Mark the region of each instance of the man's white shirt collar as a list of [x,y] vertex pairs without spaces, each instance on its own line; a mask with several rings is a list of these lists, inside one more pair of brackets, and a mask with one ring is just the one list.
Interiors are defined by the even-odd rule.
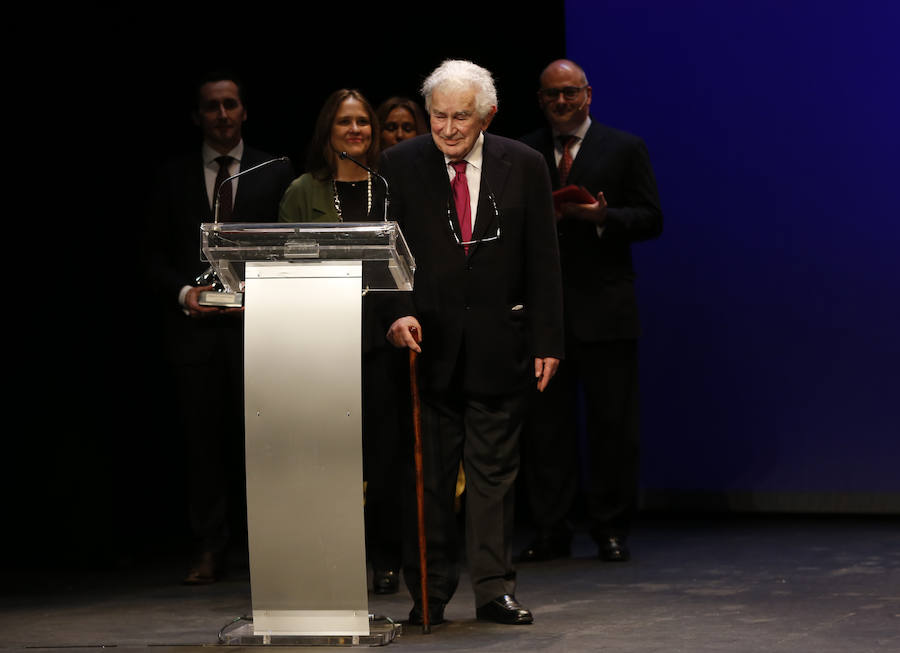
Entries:
[[573,131],[569,132],[560,132],[553,128],[553,134],[555,147],[560,150],[562,146],[560,145],[558,137],[564,135],[575,135],[578,139],[578,143],[583,141],[591,124],[591,119],[589,115],[584,122],[577,128]]
[[[211,147],[204,141],[202,147],[202,155],[204,167],[204,174],[208,200],[210,207],[214,206],[214,190],[219,168],[216,159],[223,155]],[[240,170],[240,164],[244,149],[243,139],[226,155],[233,158],[228,167],[229,176],[237,174]],[[233,200],[236,197],[239,179],[233,179],[231,182]]]
[[[481,132],[475,142],[471,150],[462,159],[479,170],[481,170],[483,161],[483,155],[484,133]],[[445,154],[445,164],[449,166],[450,162],[460,160],[458,159],[452,159]]]
[[[202,154],[204,165],[207,166],[211,165],[219,157],[223,155],[211,147],[204,141],[202,147]],[[238,144],[226,154],[239,162],[241,159],[243,154],[244,148],[243,140],[240,140]]]

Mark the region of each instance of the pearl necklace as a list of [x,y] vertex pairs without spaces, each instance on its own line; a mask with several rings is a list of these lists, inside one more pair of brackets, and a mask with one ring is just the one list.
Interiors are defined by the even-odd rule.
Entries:
[[[333,194],[334,206],[338,216],[339,221],[343,222],[341,204],[335,179],[332,177]],[[371,174],[367,172],[367,177],[366,181],[367,185],[367,209],[366,214],[367,216],[371,213],[372,199],[372,195]]]

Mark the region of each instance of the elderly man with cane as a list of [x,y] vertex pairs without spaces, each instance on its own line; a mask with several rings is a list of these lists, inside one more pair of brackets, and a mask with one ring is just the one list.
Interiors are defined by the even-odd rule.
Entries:
[[519,463],[519,441],[528,393],[534,386],[543,391],[555,373],[563,351],[561,280],[549,174],[540,154],[518,142],[484,133],[497,111],[497,95],[491,73],[469,61],[445,61],[426,80],[422,88],[432,132],[400,143],[382,153],[380,172],[390,181],[392,218],[399,222],[418,264],[414,293],[398,296],[390,308],[388,338],[395,346],[412,348],[419,360],[425,517],[427,526],[427,583],[422,583],[415,537],[408,532],[404,556],[404,577],[414,601],[409,623],[441,623],[459,580],[459,550],[453,506],[457,472],[462,459],[467,485],[465,526],[466,554],[478,619],[507,624],[531,624],[534,616],[515,598],[516,578],[512,555],[515,481]]

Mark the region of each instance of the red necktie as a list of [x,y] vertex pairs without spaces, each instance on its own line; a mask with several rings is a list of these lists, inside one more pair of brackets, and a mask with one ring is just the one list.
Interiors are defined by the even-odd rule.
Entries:
[[[466,167],[467,163],[465,160],[450,163],[456,172],[455,176],[451,183],[457,215],[460,227],[462,241],[470,241],[472,236],[471,215],[470,199],[466,175]],[[465,250],[468,251],[468,246],[465,246]]]
[[213,201],[215,206],[217,192],[219,205],[218,216],[220,221],[226,222],[230,220],[232,215],[232,194],[231,181],[223,186],[223,182],[230,176],[228,168],[233,158],[229,156],[221,156],[215,159],[219,166],[218,174],[215,181]]
[[576,142],[577,137],[569,135],[562,135],[558,137],[563,149],[562,156],[558,167],[560,186],[566,186],[567,178],[573,164],[573,158],[569,148]]

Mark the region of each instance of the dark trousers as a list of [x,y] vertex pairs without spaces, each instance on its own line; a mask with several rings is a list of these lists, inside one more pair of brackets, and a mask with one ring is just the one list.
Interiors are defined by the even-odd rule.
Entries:
[[186,443],[189,516],[196,552],[223,553],[235,529],[240,529],[244,538],[246,531],[246,514],[242,323],[234,318],[220,318],[220,325],[208,324],[198,325],[209,346],[207,355],[184,356],[173,368],[179,397],[181,421]]
[[[523,423],[524,397],[520,395],[508,397],[471,397],[458,391],[439,394],[424,394],[422,402],[423,457],[429,598],[448,602],[458,586],[460,551],[457,520],[454,510],[454,495],[460,460],[466,476],[465,515],[465,551],[477,607],[498,596],[515,592],[515,572],[512,562],[512,542],[514,523],[514,489],[519,463],[519,440]],[[409,591],[416,601],[421,595],[418,544],[416,529],[414,492],[407,492],[407,512],[411,515],[404,550],[404,574]],[[415,487],[412,473],[408,481]]]
[[362,373],[363,379],[363,458],[366,489],[365,521],[367,555],[375,571],[399,570],[401,565],[403,508],[402,503],[403,480],[408,461],[412,459],[413,445],[409,396],[408,350],[389,347],[381,347],[364,353]]
[[639,470],[639,402],[637,340],[625,340],[585,343],[570,337],[567,343],[567,357],[544,393],[534,393],[523,445],[523,477],[534,523],[540,534],[547,536],[571,534],[567,522],[578,492],[579,460],[578,426],[579,422],[578,397],[579,388],[583,388],[586,441],[583,453],[586,457],[587,477],[585,481],[586,506],[592,535],[598,542],[612,535],[627,536],[636,508]]

